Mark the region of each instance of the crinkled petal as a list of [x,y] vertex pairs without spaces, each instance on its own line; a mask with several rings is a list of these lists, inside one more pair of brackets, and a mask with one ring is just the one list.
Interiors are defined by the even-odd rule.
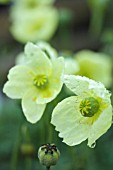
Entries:
[[104,85],[100,82],[95,82],[95,81],[90,79],[86,77],[79,76],[69,75],[65,75],[64,80],[64,82],[69,89],[77,95],[79,95],[85,92],[85,93],[89,91],[89,90],[93,90],[94,93],[98,95],[96,96],[102,97],[100,98],[107,99],[105,98],[109,99],[110,93],[105,89]]
[[59,135],[59,136],[63,138],[63,141],[67,144],[71,146],[76,145],[80,143],[88,138],[89,131],[90,129],[90,125],[82,123],[83,117],[80,113],[78,109],[79,105],[79,98],[75,96],[73,96],[65,99],[57,105],[53,111],[52,116],[51,123],[56,126],[56,130],[60,132]]
[[110,105],[109,107],[102,112],[98,118],[91,127],[90,130],[89,136],[88,139],[88,146],[89,146],[91,147],[94,142],[95,144],[95,141],[107,131],[110,127],[112,123],[112,106]]
[[79,76],[69,75],[65,75],[64,80],[65,85],[66,83],[67,88],[68,88],[77,95],[81,94],[83,92],[88,90],[89,86],[88,78]]
[[95,94],[96,95],[101,98],[105,100],[106,102],[110,103],[110,97],[111,95],[109,91],[107,90],[106,89],[103,84],[99,82],[95,82],[95,85],[94,83],[90,83],[89,86],[89,90],[92,89],[93,89],[93,91]]
[[3,92],[7,94],[7,96],[9,96],[11,98],[22,98],[26,91],[27,90],[30,88],[31,88],[32,85],[33,73],[31,69],[29,69],[29,67],[21,65],[17,65],[19,66],[16,66],[11,69],[10,70],[8,76],[9,82],[8,80],[4,86],[3,91]]
[[52,67],[51,61],[50,60],[46,55],[38,46],[33,44],[34,43],[28,42],[25,47],[26,60],[30,62],[28,63],[29,67],[31,67],[35,74],[43,74],[47,76],[48,75],[50,75]]
[[35,101],[36,96],[36,92],[35,90],[31,90],[27,92],[22,99],[22,108],[25,116],[28,121],[32,123],[35,123],[40,120],[44,112],[46,105],[47,104],[36,104],[36,99]]
[[37,99],[37,104],[40,104],[47,103],[53,100],[58,94],[61,90],[63,83],[63,79],[64,63],[64,59],[61,57],[57,58],[57,59],[52,61],[52,65],[53,67],[51,76],[48,79],[48,83],[49,81],[48,87],[45,89],[40,91],[38,96]]

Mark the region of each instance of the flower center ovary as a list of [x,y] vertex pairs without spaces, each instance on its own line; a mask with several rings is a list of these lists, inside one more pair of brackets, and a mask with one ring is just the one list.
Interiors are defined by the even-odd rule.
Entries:
[[100,106],[99,107],[99,103],[98,100],[93,97],[87,97],[89,98],[85,98],[85,99],[81,101],[79,108],[82,115],[82,116],[87,117],[91,117],[95,115],[98,111]]

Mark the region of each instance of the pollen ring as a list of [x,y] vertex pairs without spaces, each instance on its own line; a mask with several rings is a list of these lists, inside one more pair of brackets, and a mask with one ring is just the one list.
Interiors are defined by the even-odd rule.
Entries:
[[48,83],[48,79],[46,75],[38,75],[34,78],[33,83],[33,85],[40,89],[43,89],[47,87]]

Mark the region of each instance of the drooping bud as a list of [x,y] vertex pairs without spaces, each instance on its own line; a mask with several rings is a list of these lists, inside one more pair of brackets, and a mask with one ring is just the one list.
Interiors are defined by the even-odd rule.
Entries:
[[39,148],[38,155],[39,160],[41,164],[47,166],[45,167],[49,167],[53,165],[57,165],[56,164],[58,160],[60,155],[60,151],[58,149],[55,144],[45,144],[43,145]]

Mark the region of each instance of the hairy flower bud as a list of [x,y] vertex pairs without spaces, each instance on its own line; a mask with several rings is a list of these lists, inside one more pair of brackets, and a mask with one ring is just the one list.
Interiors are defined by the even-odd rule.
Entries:
[[58,160],[60,155],[60,151],[58,149],[55,144],[46,144],[42,145],[39,149],[38,153],[38,157],[40,161],[41,164],[47,166],[45,167],[49,167],[53,165],[57,165],[56,164]]

